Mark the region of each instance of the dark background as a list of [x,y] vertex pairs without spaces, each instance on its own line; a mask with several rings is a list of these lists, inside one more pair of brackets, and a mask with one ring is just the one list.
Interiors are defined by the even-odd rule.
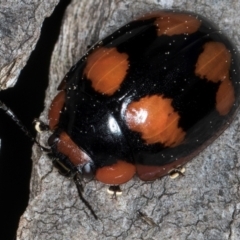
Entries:
[[[32,144],[29,139],[25,136],[12,120],[0,109],[0,137],[1,141],[0,156],[0,193],[1,198],[0,211],[1,220],[0,235],[0,239],[9,240],[15,239],[19,219],[27,206],[29,193],[29,184],[32,164],[31,157],[31,150]],[[52,52],[58,37],[63,16],[67,6],[71,0],[62,0],[55,9],[53,13],[50,17],[45,19],[41,32],[41,36],[34,51],[33,51],[27,64],[21,73],[18,81],[14,88],[0,92],[0,100],[13,110],[18,117],[31,132],[35,133],[32,123],[33,119],[38,117],[43,110],[45,93],[48,83],[49,66]]]

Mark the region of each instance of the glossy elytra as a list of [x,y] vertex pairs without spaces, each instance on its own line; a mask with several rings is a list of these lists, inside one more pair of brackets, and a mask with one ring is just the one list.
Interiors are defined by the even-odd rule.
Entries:
[[179,174],[181,170],[175,171],[190,160],[217,137],[231,122],[239,106],[239,79],[240,73],[239,57],[232,43],[216,26],[204,17],[189,12],[160,11],[143,17],[129,23],[95,45],[73,66],[64,78],[58,89],[59,91],[53,100],[49,112],[49,128],[52,133],[48,141],[55,164],[65,176],[73,176],[80,192],[81,188],[81,178],[85,176],[92,176],[97,180],[106,184],[115,185],[123,184],[136,176],[145,181],[151,181],[170,173]]
[[239,105],[239,60],[236,51],[230,41],[210,22],[201,16],[189,13],[166,11],[147,15],[124,26],[91,48],[66,75],[59,87],[59,92],[53,101],[49,111],[49,126],[53,133],[49,141],[53,154],[66,164],[71,166],[72,171],[92,173],[97,180],[107,184],[121,184],[127,182],[135,175],[145,181],[157,179],[182,165],[191,159],[227,127]]

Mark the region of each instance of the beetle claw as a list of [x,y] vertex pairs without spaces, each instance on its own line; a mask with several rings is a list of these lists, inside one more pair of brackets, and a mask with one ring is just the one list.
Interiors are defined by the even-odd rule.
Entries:
[[111,196],[112,194],[112,197],[111,198],[115,200],[117,200],[117,196],[123,195],[122,194],[122,192],[119,185],[112,185],[114,186],[110,186],[107,191]]
[[43,131],[47,131],[49,130],[49,126],[42,121],[36,118],[35,118],[33,122],[35,129],[38,133],[42,133]]
[[181,175],[182,176],[186,176],[184,175],[185,169],[184,167],[178,167],[174,169],[173,168],[170,172],[169,170],[169,175],[171,179],[174,179],[180,176]]

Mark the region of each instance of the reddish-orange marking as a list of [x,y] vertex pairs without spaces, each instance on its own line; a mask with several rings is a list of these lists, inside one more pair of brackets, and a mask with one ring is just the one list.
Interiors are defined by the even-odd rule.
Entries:
[[202,53],[200,55],[196,64],[195,74],[200,77],[202,78],[206,78],[208,80],[213,82],[217,82],[222,81],[228,78],[229,74],[229,70],[231,61],[231,55],[225,45],[219,42],[209,42],[204,45],[203,49],[204,49]]
[[165,35],[171,36],[175,35],[184,34],[191,34],[195,32],[200,28],[201,22],[196,17],[191,15],[191,14],[165,12],[157,12],[145,16],[139,19],[142,20],[147,19],[156,18],[155,23],[157,27],[157,32],[158,36]]
[[85,153],[74,143],[66,132],[63,132],[60,134],[59,141],[57,144],[57,147],[58,151],[68,157],[73,164],[77,166],[80,165],[84,164],[89,162],[90,160],[89,156]]
[[134,164],[128,163],[124,161],[119,160],[118,162],[110,166],[107,166],[97,169],[95,177],[97,180],[106,184],[122,184],[129,181],[134,175],[136,171],[136,168]]
[[216,96],[216,108],[220,115],[224,115],[228,114],[233,105],[235,101],[235,97],[233,85],[229,79],[225,79],[220,85]]
[[191,34],[195,32],[200,28],[201,22],[195,17],[190,15],[178,13],[162,13],[160,17],[156,19],[155,24],[158,28],[157,32],[158,36],[165,35],[171,36],[175,35],[184,34]]
[[59,120],[60,114],[65,102],[65,93],[64,91],[60,91],[55,97],[52,102],[51,106],[50,106],[48,115],[49,123],[49,127],[52,131],[53,130],[57,127]]
[[204,45],[204,49],[199,57],[196,65],[195,74],[201,78],[205,78],[209,81],[216,82],[221,82],[216,97],[216,108],[220,115],[226,115],[230,110],[235,100],[234,89],[232,84],[229,78],[229,74],[231,59],[231,55],[229,51],[225,46],[225,45],[219,42],[209,42]]
[[183,158],[168,164],[166,164],[163,166],[150,166],[138,164],[136,166],[137,171],[137,175],[141,180],[146,181],[152,181],[169,174],[169,172],[186,163],[186,159]]
[[126,75],[129,66],[128,57],[127,53],[122,53],[118,52],[116,48],[106,48],[102,47],[97,49],[87,57],[87,64],[85,68],[84,73],[88,79],[92,82],[92,87],[97,91],[104,94],[111,95],[119,88]]
[[169,147],[173,147],[181,143],[185,137],[185,133],[179,126],[178,128],[178,123],[180,118],[179,113],[175,112],[171,104],[173,99],[163,98],[163,96],[154,95],[152,96],[148,96],[143,98],[138,101],[133,102],[128,105],[125,116],[126,122],[130,129],[137,132],[141,133],[142,137],[148,144],[161,143]]
[[170,170],[174,169],[173,167],[161,166],[153,166],[141,165],[139,164],[135,167],[137,167],[137,175],[141,180],[146,181],[153,181],[165,175],[167,175]]

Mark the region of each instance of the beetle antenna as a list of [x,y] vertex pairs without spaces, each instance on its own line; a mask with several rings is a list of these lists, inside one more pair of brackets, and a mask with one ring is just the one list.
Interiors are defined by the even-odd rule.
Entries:
[[83,188],[81,181],[81,177],[79,173],[77,171],[76,173],[73,178],[73,179],[75,183],[77,188],[78,194],[81,200],[86,206],[89,210],[96,220],[98,220],[98,218],[94,211],[92,207],[89,203],[83,196],[82,194]]
[[32,135],[30,132],[22,123],[17,117],[12,110],[8,107],[1,101],[0,102],[0,107],[19,127],[25,135],[29,138],[30,138],[30,140],[38,145],[41,149],[45,151],[49,151],[49,149],[45,147],[44,147],[38,142],[36,140]]

